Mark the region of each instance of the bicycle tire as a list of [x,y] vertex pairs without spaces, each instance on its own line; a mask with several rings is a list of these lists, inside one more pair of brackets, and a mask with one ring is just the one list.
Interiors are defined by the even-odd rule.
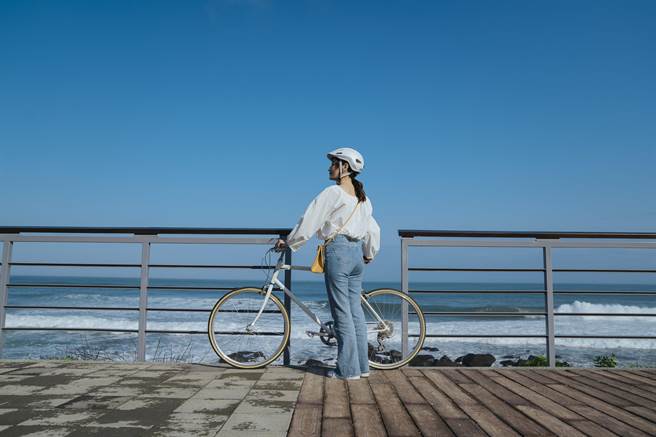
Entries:
[[[407,364],[420,352],[426,337],[426,323],[424,314],[417,302],[408,295],[399,290],[382,288],[363,293],[363,298],[369,302],[373,302],[375,297],[384,296],[392,296],[398,299],[400,303],[405,302],[413,308],[416,318],[416,322],[418,330],[418,334],[414,334],[412,338],[416,338],[416,344],[412,345],[412,348],[407,355],[403,356],[398,360],[387,363],[371,360],[372,354],[371,348],[369,351],[369,366],[376,369],[383,369],[387,370],[399,368]],[[363,302],[363,309],[365,312],[365,317],[368,317],[367,312],[370,311]],[[368,342],[369,336],[373,333],[368,330]],[[370,344],[370,347],[374,346]]]
[[[245,287],[232,290],[227,293],[216,302],[210,313],[208,320],[208,336],[211,347],[221,360],[233,367],[243,369],[255,369],[265,367],[278,359],[285,349],[288,343],[290,335],[290,319],[288,313],[279,298],[272,294],[269,297],[270,302],[279,310],[283,320],[283,331],[280,343],[269,356],[265,357],[262,361],[258,361],[253,363],[240,361],[236,359],[234,354],[246,353],[242,351],[236,351],[231,354],[224,351],[225,345],[222,348],[219,341],[217,341],[217,332],[215,332],[214,325],[221,308],[232,300],[234,305],[234,300],[240,295],[253,294],[248,298],[257,298],[260,302],[250,306],[254,309],[244,310],[242,314],[252,314],[254,319],[257,310],[261,305],[260,298],[264,298],[266,292],[257,288]],[[231,309],[225,311],[233,313],[242,313],[240,309]],[[247,337],[254,335],[245,331],[243,334]],[[246,321],[253,320],[246,317],[241,317]],[[267,314],[272,313],[276,313],[276,311],[267,311]],[[222,334],[219,330],[219,335],[225,335],[229,336],[231,334]],[[256,356],[257,352],[250,352]]]

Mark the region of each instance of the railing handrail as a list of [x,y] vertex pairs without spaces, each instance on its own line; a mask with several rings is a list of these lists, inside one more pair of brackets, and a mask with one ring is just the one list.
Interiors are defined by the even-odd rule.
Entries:
[[217,228],[195,227],[86,227],[64,226],[0,226],[0,234],[35,233],[71,233],[76,234],[80,233],[87,234],[123,234],[146,235],[173,234],[200,234],[209,235],[218,234],[233,235],[237,234],[244,235],[287,235],[291,232],[291,228]]
[[584,238],[643,239],[656,239],[656,232],[590,232],[568,231],[484,231],[462,230],[424,230],[398,229],[398,235],[403,238],[424,237],[447,237],[500,238],[526,238],[549,239],[572,238]]

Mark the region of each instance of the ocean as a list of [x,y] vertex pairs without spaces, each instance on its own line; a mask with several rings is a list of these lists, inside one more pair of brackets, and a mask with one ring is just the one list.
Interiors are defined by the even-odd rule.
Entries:
[[[9,287],[8,305],[92,306],[118,308],[139,307],[139,278],[12,276],[12,284],[34,284],[28,287]],[[609,335],[656,336],[656,317],[642,317],[637,314],[656,314],[656,300],[653,296],[581,295],[556,295],[555,312],[608,313],[630,313],[636,316],[556,316],[555,335]],[[4,332],[2,357],[8,359],[34,359],[61,358],[130,361],[136,358],[137,334],[133,333],[10,330]],[[6,328],[37,327],[127,329],[138,329],[138,311],[99,311],[85,310],[7,309]],[[616,354],[619,367],[656,365],[656,340],[584,339],[556,339],[556,356],[574,366],[592,366],[594,356]],[[512,335],[517,334],[545,335],[545,324],[543,316],[481,316],[427,316],[429,334],[477,335],[484,334]],[[466,311],[493,312],[544,311],[544,296],[527,294],[417,294],[413,295],[425,311]],[[543,338],[426,338],[424,353],[440,357],[445,355],[453,359],[468,353],[492,353],[498,361],[546,353]],[[215,363],[219,360],[210,347],[205,334],[153,334],[147,336],[147,360]],[[292,304],[291,362],[296,365],[312,358],[333,364],[337,349],[322,344],[317,338],[308,338],[304,331],[316,327],[299,308]],[[148,308],[210,309],[225,290],[213,290],[151,289],[148,298]],[[206,331],[208,312],[197,312],[148,311],[148,329]],[[411,282],[410,290],[542,290],[542,284],[518,283],[445,283]],[[331,319],[323,282],[298,280],[293,282],[293,291],[323,320]],[[263,285],[256,280],[222,280],[150,279],[150,286],[183,286],[229,288]],[[633,291],[654,291],[654,287],[646,284],[564,284],[556,284],[556,290]],[[400,288],[398,283],[368,281],[364,283],[365,290],[380,288]],[[128,290],[105,287],[101,285],[130,285],[138,288]],[[39,283],[56,283],[61,287],[39,287]],[[89,288],[73,288],[77,284],[93,285]]]

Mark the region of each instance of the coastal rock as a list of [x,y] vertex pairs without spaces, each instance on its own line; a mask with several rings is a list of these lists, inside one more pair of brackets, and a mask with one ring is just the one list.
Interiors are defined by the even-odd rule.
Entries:
[[435,347],[425,346],[420,349],[422,350],[431,352],[435,352],[439,351],[439,348]]
[[325,365],[326,364],[321,361],[313,359],[309,359],[305,362],[305,366],[308,367],[324,367]]
[[464,366],[469,367],[490,367],[496,360],[494,356],[490,354],[474,354],[470,353],[460,357],[456,359],[456,363],[460,363]]
[[402,358],[402,353],[399,351],[395,350],[391,350],[390,353],[390,357],[393,362],[396,362],[401,360]]
[[258,360],[258,358],[263,358],[266,356],[260,351],[240,351],[229,354],[228,357],[239,362],[254,362]]
[[450,359],[448,356],[444,355],[439,359],[434,360],[434,366],[443,367],[457,367],[460,365],[459,364]]
[[410,361],[409,365],[411,366],[422,367],[426,367],[433,366],[433,364],[435,360],[433,356],[431,355],[417,355]]

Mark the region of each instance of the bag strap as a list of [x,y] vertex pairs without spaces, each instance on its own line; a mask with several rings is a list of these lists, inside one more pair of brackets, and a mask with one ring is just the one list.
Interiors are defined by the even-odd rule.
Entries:
[[354,209],[350,215],[341,227],[328,239],[326,239],[324,244],[327,244],[328,242],[333,240],[339,233],[348,223],[355,213],[360,205],[360,201],[359,200]]

